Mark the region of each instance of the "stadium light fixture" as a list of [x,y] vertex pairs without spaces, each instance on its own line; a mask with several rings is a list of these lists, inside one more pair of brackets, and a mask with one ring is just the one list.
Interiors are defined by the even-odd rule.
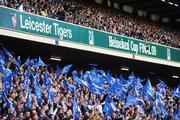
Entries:
[[129,71],[129,68],[127,67],[121,67],[121,70],[124,71]]
[[180,76],[174,75],[173,74],[172,78],[178,79],[179,77]]
[[171,2],[168,2],[168,4],[173,5],[175,5]]
[[174,6],[178,7],[179,5],[178,4],[174,4]]
[[61,61],[61,58],[55,57],[50,57],[50,60],[57,61]]
[[160,0],[163,2],[165,2],[165,0]]

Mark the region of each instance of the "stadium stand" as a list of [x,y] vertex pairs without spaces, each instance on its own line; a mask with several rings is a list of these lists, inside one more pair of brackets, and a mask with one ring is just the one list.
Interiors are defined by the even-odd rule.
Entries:
[[[118,56],[107,54],[109,56],[99,56],[103,52],[88,51],[60,45],[59,42],[69,42],[55,40],[55,45],[53,36],[52,44],[48,44],[43,41],[49,38],[46,36],[39,36],[30,32],[18,33],[18,29],[10,27],[3,27],[2,25],[0,30],[12,31],[6,34],[0,34],[0,120],[179,120],[180,116],[180,94],[179,71],[179,62],[179,51],[175,51],[174,48],[166,47],[157,49],[157,56],[153,59],[161,61],[156,63],[145,61],[139,61],[133,58],[138,57],[138,54],[129,53],[133,59],[122,58],[123,56]],[[180,35],[178,31],[162,26],[156,24],[128,14],[121,11],[117,11],[109,8],[107,9],[91,2],[79,0],[0,0],[0,5],[6,6],[17,10],[26,12],[42,16],[76,24],[92,28],[111,33],[157,43],[178,48],[180,48]],[[132,72],[129,76],[129,72],[119,73],[119,67],[124,67],[131,71],[138,72],[138,76]],[[50,64],[43,62],[47,59],[57,56],[61,61],[54,61]],[[14,11],[10,13],[11,17],[6,17],[12,19],[9,23],[16,26],[17,21],[12,21],[16,18]],[[113,68],[115,65],[118,68],[115,74],[111,71],[107,71],[105,66],[109,65]],[[8,34],[13,32],[19,35],[25,34],[23,38],[12,35],[8,36]],[[97,64],[93,64],[94,59],[99,59],[98,62],[102,65],[99,70]],[[32,38],[44,38],[40,43],[33,41]],[[90,69],[83,65],[87,62],[94,67]],[[174,63],[174,66],[167,66],[166,61]],[[26,56],[42,56],[44,60],[39,57],[31,58]],[[129,69],[130,64],[139,69]],[[73,62],[61,68],[59,66],[70,62]],[[76,63],[82,65],[82,69],[77,68]],[[5,15],[7,8],[3,7],[4,12],[0,12]],[[5,18],[1,23],[6,24],[8,23]],[[144,78],[152,76],[159,79]],[[146,47],[149,54],[151,54],[150,48]],[[150,55],[143,56],[151,60]],[[26,35],[35,36],[29,39]],[[93,48],[98,46],[87,45]],[[161,76],[167,79],[160,80]],[[34,15],[33,18],[41,18]],[[108,60],[113,58],[113,62]],[[160,62],[165,63],[159,65]],[[155,56],[156,54],[156,46],[155,49]],[[173,76],[177,77],[174,80]],[[81,44],[85,46],[87,44]],[[114,61],[120,61],[117,63]],[[13,51],[8,51],[10,49]],[[143,77],[139,75],[144,75]]]
[[160,80],[156,86],[152,86],[149,79],[145,81],[131,73],[131,74],[126,81],[122,74],[118,79],[114,77],[109,73],[107,73],[102,70],[94,69],[88,70],[90,71],[78,72],[72,68],[72,64],[65,66],[61,69],[57,66],[55,70],[51,69],[51,65],[46,65],[41,58],[33,59],[28,58],[24,63],[21,61],[21,57],[16,57],[3,47],[2,47],[0,51],[0,105],[0,118],[3,120],[53,120],[83,120],[105,120],[103,119],[112,120],[179,120],[180,114],[180,85],[172,90],[164,82]]
[[118,12],[111,9],[106,9],[100,6],[90,3],[92,2],[85,3],[81,0],[46,0],[34,0],[36,1],[28,0],[1,0],[0,3],[2,5],[17,9],[21,11],[25,11],[31,13],[40,15],[46,17],[48,17],[69,22],[80,25],[93,28],[112,33],[130,37],[143,40],[157,43],[161,44],[178,48],[180,48],[180,36],[179,31],[175,30],[162,26],[155,24],[157,23],[150,22],[134,16],[131,16],[125,13],[118,11]]

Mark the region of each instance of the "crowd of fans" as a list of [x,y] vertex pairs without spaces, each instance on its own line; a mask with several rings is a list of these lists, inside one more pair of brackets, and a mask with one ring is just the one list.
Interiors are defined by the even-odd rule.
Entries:
[[48,17],[69,22],[80,25],[93,28],[112,33],[130,37],[143,40],[157,43],[161,44],[178,48],[180,48],[180,36],[179,31],[174,30],[158,25],[155,23],[144,20],[138,17],[134,16],[133,17],[124,13],[120,11],[116,11],[111,9],[106,9],[100,6],[91,3],[86,0],[85,1],[81,0],[0,0],[0,4],[6,6],[17,9],[21,11],[25,11],[31,13],[40,15],[46,17]]
[[167,87],[167,85],[162,81],[154,87],[152,87],[150,80],[144,81],[137,77],[132,73],[126,81],[122,74],[119,78],[114,78],[109,72],[107,73],[102,70],[95,69],[95,68],[88,71],[81,71],[77,72],[72,66],[71,64],[66,66],[61,69],[57,66],[55,70],[50,65],[46,65],[40,58],[36,59],[32,59],[28,58],[23,64],[20,57],[15,58],[9,51],[4,48],[0,49],[0,119],[3,120],[72,120],[105,120],[103,119],[111,120],[179,120],[180,116],[180,85],[173,90]]

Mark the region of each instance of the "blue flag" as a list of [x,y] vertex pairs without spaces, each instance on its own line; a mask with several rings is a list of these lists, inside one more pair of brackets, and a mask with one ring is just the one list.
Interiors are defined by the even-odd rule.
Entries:
[[3,92],[5,103],[6,101],[6,107],[9,109],[13,108],[13,104],[11,100],[9,100],[5,92]]
[[173,91],[173,97],[175,97],[180,98],[180,85],[175,89]]
[[117,79],[114,84],[109,87],[106,92],[112,95],[118,95],[119,91],[120,91],[120,87],[121,87],[119,82],[118,81]]
[[47,66],[42,60],[40,56],[38,59],[38,64],[37,62],[38,66],[40,66],[42,67]]
[[143,92],[143,96],[145,100],[150,100],[154,97],[155,91],[151,84],[150,80],[148,79],[146,83],[143,87],[143,91],[141,92]]
[[168,116],[168,114],[166,110],[163,106],[160,106],[161,114],[162,114],[162,118],[166,118],[164,117]]
[[20,61],[19,61],[15,59],[13,62],[19,69],[21,66],[21,65]]
[[134,105],[143,105],[144,103],[145,102],[141,99],[137,97],[132,95],[128,95],[125,106]]
[[22,89],[24,90],[28,88],[29,88],[30,84],[30,79],[27,77],[26,76],[23,82],[23,86]]
[[114,84],[116,80],[116,79],[112,77],[112,75],[108,72],[106,77],[108,85],[110,86]]
[[1,79],[4,75],[5,67],[2,65],[0,65],[0,77]]
[[56,65],[56,72],[57,78],[61,75],[61,71],[58,65]]
[[10,91],[12,86],[12,74],[10,74],[10,75],[6,77],[6,76],[2,78],[2,82],[4,87],[5,87],[6,92]]
[[33,77],[35,78],[35,94],[37,98],[38,103],[41,104],[42,100],[43,92],[40,84],[38,80],[37,76]]
[[3,47],[2,48],[3,50],[6,56],[5,55],[7,61],[8,60],[9,60],[13,58],[13,55],[7,50]]
[[163,99],[163,95],[161,93],[157,92],[156,91],[156,96],[155,103],[156,107],[159,106],[160,106],[164,105],[164,103],[162,99]]
[[73,112],[74,118],[75,120],[79,120],[79,114],[78,105],[78,101],[75,94],[74,95],[73,108]]
[[87,78],[86,79],[88,83],[92,83],[100,87],[103,86],[104,86],[104,81],[102,80],[105,80],[101,78],[104,77],[98,74],[98,70],[91,70],[93,71],[89,71],[91,72],[89,73]]
[[55,90],[54,92],[53,88],[51,88],[48,90],[49,96],[49,100],[52,105],[54,102],[55,94]]
[[44,74],[44,85],[49,89],[50,89],[50,85],[53,83],[52,80],[47,72]]
[[71,68],[72,66],[72,64],[70,64],[66,66],[62,69],[62,74],[67,74]]
[[166,83],[161,80],[158,80],[161,82],[155,86],[160,89],[160,88],[164,88],[167,89],[169,87],[165,84]]
[[26,66],[30,65],[30,57],[28,57],[24,64]]
[[72,74],[73,78],[76,82],[78,85],[82,85],[86,87],[88,87],[88,84],[84,81],[78,77],[77,71],[73,71]]
[[154,116],[155,114],[155,116],[160,114],[161,112],[159,107],[158,107],[154,104],[153,103],[153,107],[152,112]]
[[128,81],[132,83],[136,78],[135,77],[133,72],[132,71],[129,77],[128,76]]
[[92,93],[99,95],[105,94],[104,93],[104,87],[96,85],[95,83],[90,83],[89,82],[88,87]]
[[69,84],[67,80],[64,80],[64,87],[65,87],[71,91],[72,93],[76,93],[76,86]]
[[156,86],[158,90],[158,92],[159,92],[163,95],[163,99],[166,95],[166,91],[168,87],[167,86],[162,80],[158,80],[160,81],[160,83],[156,85]]
[[111,114],[117,110],[117,109],[114,103],[113,99],[108,96],[107,97],[105,101],[105,103],[103,107],[103,111],[105,112],[105,116],[107,117],[113,115]]
[[123,75],[121,74],[119,78],[120,85],[121,84],[126,84],[126,81]]
[[4,66],[5,65],[5,61],[2,56],[0,52],[0,66]]

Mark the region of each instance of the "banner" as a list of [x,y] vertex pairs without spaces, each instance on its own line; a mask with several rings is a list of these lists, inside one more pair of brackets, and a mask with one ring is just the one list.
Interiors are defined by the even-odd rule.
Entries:
[[113,34],[96,30],[89,28],[60,21],[31,14],[4,7],[0,6],[0,28],[3,29],[7,29],[28,34],[32,34],[49,38],[68,41],[94,46],[105,48],[112,50],[117,50],[123,52],[151,57],[170,61],[180,62],[180,50],[175,48],[165,46],[147,42],[144,41],[131,38]]

